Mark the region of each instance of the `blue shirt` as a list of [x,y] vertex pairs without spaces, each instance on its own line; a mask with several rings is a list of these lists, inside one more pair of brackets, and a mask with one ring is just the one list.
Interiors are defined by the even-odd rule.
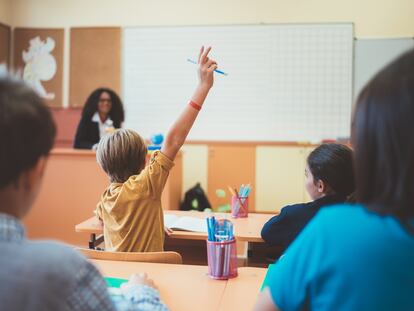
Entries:
[[414,310],[414,236],[407,231],[395,217],[383,216],[371,212],[359,205],[338,205],[320,211],[287,250],[284,256],[279,260],[269,276],[269,286],[272,299],[282,311],[297,310],[365,310],[386,311],[393,310]]

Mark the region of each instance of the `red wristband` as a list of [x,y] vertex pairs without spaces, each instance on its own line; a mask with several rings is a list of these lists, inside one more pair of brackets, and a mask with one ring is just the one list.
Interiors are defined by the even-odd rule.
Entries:
[[190,106],[199,111],[201,110],[202,106],[199,105],[192,101],[190,101],[189,104]]

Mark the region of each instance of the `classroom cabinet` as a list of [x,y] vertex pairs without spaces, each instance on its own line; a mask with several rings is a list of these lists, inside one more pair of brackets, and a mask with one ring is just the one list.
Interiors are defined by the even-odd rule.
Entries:
[[207,190],[208,186],[207,180],[208,146],[203,144],[198,145],[194,144],[195,145],[184,145],[181,150],[182,154],[183,169],[182,176],[183,174],[182,183],[182,192],[181,197],[184,198],[185,192],[194,186],[199,183],[204,190]]
[[305,168],[305,160],[311,148],[299,146],[258,146],[256,149],[256,212],[275,212],[280,210],[283,206],[300,202],[309,201],[306,197],[304,172]]
[[[228,190],[228,186],[238,187],[242,184],[246,184],[250,183],[253,188],[252,194],[249,197],[249,210],[255,210],[255,177],[256,147],[253,145],[209,145],[208,150],[208,197],[213,208],[230,204],[231,196]],[[220,189],[224,190],[225,196],[221,197],[217,191]]]
[[[231,198],[227,186],[238,186],[249,182],[253,187],[249,202],[249,211],[254,212],[276,212],[286,205],[311,201],[305,189],[305,181],[304,172],[307,155],[315,148],[308,146],[288,146],[280,145],[272,146],[240,144],[207,144],[203,145],[189,145],[184,149],[183,164],[183,193],[197,182],[201,182],[214,209],[230,203]],[[225,196],[221,197],[216,194],[219,189],[225,190]]]

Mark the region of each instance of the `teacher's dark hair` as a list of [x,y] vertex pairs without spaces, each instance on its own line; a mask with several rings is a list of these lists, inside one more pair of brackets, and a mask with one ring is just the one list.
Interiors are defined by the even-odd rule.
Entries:
[[352,140],[355,151],[355,161],[357,192],[357,200],[365,205],[376,213],[393,215],[403,220],[414,217],[414,141],[413,137],[414,131],[414,50],[410,50],[394,61],[377,74],[364,88],[358,96],[352,124]]
[[124,110],[122,102],[119,96],[112,90],[108,88],[98,88],[91,93],[88,98],[85,104],[83,109],[82,116],[90,120],[98,109],[98,105],[100,97],[103,92],[106,92],[110,95],[112,106],[109,116],[112,121],[115,128],[120,128],[122,123],[124,120]]
[[34,91],[21,81],[14,80],[7,78],[0,78],[0,131],[1,135],[0,150],[0,190],[14,182],[16,182],[21,174],[35,166],[41,156],[47,155],[53,146],[55,134],[55,125],[50,111],[43,101]]
[[315,181],[321,180],[327,184],[332,192],[345,198],[352,194],[355,190],[355,181],[353,169],[353,153],[351,149],[345,145],[334,143],[322,144],[310,153],[307,159],[307,163]]

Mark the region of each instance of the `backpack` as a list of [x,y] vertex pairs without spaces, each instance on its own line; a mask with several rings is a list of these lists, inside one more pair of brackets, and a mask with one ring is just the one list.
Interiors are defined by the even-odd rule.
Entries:
[[197,183],[195,186],[186,191],[184,198],[185,199],[181,202],[180,209],[185,211],[192,210],[203,211],[208,208],[209,209],[211,209],[211,205],[204,191],[201,187],[200,183]]

